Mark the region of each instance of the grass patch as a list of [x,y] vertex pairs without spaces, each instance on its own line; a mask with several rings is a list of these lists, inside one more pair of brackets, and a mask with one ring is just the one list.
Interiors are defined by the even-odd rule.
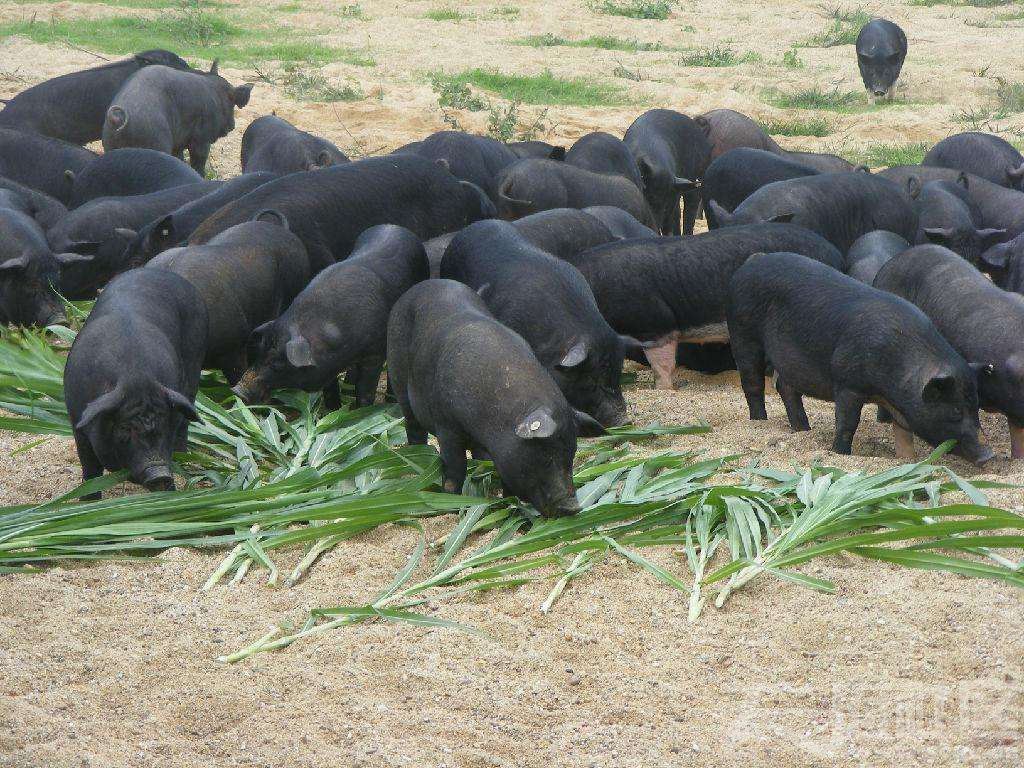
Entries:
[[933,145],[927,142],[919,142],[908,144],[873,144],[862,150],[854,151],[848,159],[855,164],[862,164],[872,168],[912,165],[919,165]]
[[652,20],[664,20],[669,17],[671,10],[671,4],[665,0],[593,0],[589,5],[592,11],[602,14],[618,16],[635,19]]
[[823,110],[840,112],[849,110],[865,105],[865,99],[857,92],[842,92],[837,88],[830,90],[823,89],[818,85],[792,93],[786,93],[772,92],[769,100],[774,106],[790,109],[800,109]]
[[328,80],[319,70],[309,68],[298,62],[291,62],[282,67],[281,83],[287,96],[299,101],[332,103],[359,101],[365,99],[366,95],[357,84],[336,85]]
[[[74,0],[76,4],[99,5],[130,9],[174,9],[191,8],[204,10],[228,7],[226,3],[215,0],[206,0],[202,2],[179,0]],[[40,0],[11,0],[12,4],[19,5],[36,5],[45,4]]]
[[738,54],[731,48],[719,46],[711,48],[702,49],[683,55],[678,62],[681,66],[714,68],[735,66],[740,64],[761,62],[764,58],[759,54],[750,52],[743,54]]
[[493,93],[509,101],[531,104],[572,106],[617,106],[629,103],[621,87],[590,81],[583,78],[563,79],[557,78],[548,70],[533,76],[507,75],[491,70],[475,68],[448,77],[448,90],[463,91],[465,85]]
[[1001,78],[996,78],[997,85],[995,94],[995,98],[997,115],[1004,116],[1024,112],[1024,82],[1011,82]]
[[656,51],[665,50],[660,43],[647,43],[636,40],[625,39],[613,36],[593,36],[578,40],[571,40],[549,33],[529,36],[512,41],[512,44],[531,47],[561,47],[590,48],[629,52]]
[[1019,2],[1019,0],[910,0],[907,4],[911,6],[920,7],[950,6],[961,7],[969,7],[986,8],[999,7]]
[[521,13],[521,9],[515,6],[501,6],[493,9],[491,13],[496,16],[500,16],[508,18],[518,18]]
[[107,53],[125,55],[152,48],[168,48],[189,60],[219,58],[222,63],[249,64],[260,61],[301,61],[322,64],[337,62],[373,67],[373,59],[347,49],[328,46],[297,34],[294,39],[288,39],[289,29],[265,30],[241,27],[218,15],[203,11],[189,10],[156,18],[123,17],[42,21],[28,21],[0,24],[0,39],[12,36],[24,36],[36,43],[58,45],[71,45]]
[[443,8],[441,9],[434,9],[427,12],[424,17],[433,21],[450,21],[458,23],[467,20],[471,20],[475,17],[471,14],[466,14],[454,8]]
[[757,122],[766,133],[773,136],[799,136],[824,137],[831,135],[834,129],[831,123],[824,118],[817,117],[805,120],[795,119],[768,119]]
[[827,14],[832,20],[831,26],[822,32],[807,39],[798,45],[802,47],[811,47],[824,48],[855,44],[858,35],[863,27],[872,20],[872,15],[862,8],[847,11],[837,8]]
[[788,69],[796,70],[805,68],[805,64],[799,57],[797,50],[794,48],[785,52],[781,60],[781,65]]
[[343,5],[336,11],[341,18],[358,19],[364,19],[365,15],[363,9],[360,4],[355,4]]
[[633,70],[619,63],[617,63],[612,72],[613,77],[639,82],[646,79],[639,70]]

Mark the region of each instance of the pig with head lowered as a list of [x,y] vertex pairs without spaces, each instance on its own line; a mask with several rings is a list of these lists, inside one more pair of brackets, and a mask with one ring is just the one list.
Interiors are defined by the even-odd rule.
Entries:
[[1024,295],[1024,233],[1013,239],[994,246],[984,253],[978,267],[989,274],[997,285],[1005,290]]
[[96,154],[85,148],[47,137],[15,130],[0,128],[0,176],[46,194],[67,206],[72,195],[72,178],[97,158]]
[[947,181],[933,181],[922,183],[918,177],[912,176],[908,181],[908,190],[918,214],[917,244],[933,243],[944,246],[957,253],[972,264],[977,265],[982,254],[991,247],[1005,238],[1007,230],[994,228],[979,228],[980,214],[969,198],[967,188],[969,183],[966,174],[962,174],[956,183]]
[[981,409],[1004,414],[1008,420],[1012,459],[1024,459],[1024,297],[1000,289],[976,269],[950,250],[936,245],[922,245],[906,251],[890,260],[876,275],[874,286],[906,299],[924,312],[942,335],[976,372],[979,404]]
[[153,269],[134,270],[116,278],[102,294],[71,347],[64,373],[65,398],[85,482],[100,476],[105,471],[128,470],[130,479],[152,491],[173,490],[172,453],[186,450],[188,422],[198,418],[194,405],[207,341],[208,321],[206,306],[191,283],[167,270]]
[[242,173],[265,172],[282,175],[300,171],[309,171],[349,162],[349,158],[332,142],[301,130],[277,115],[268,115],[257,118],[243,132],[241,151]]
[[184,150],[188,150],[190,164],[200,175],[204,175],[211,145],[235,128],[234,109],[245,107],[249,100],[252,84],[232,86],[218,74],[218,65],[215,60],[209,72],[182,71],[163,66],[150,66],[139,71],[117,93],[107,111],[102,138],[104,151],[125,147],[140,147],[158,150],[182,158]]
[[412,154],[434,161],[452,173],[456,178],[473,184],[485,191],[491,200],[497,204],[497,179],[503,169],[516,162],[519,158],[509,147],[490,137],[449,130],[434,133],[421,140],[397,149],[395,154]]
[[138,195],[200,182],[204,179],[185,162],[171,155],[156,150],[140,148],[125,148],[106,152],[90,163],[78,174],[68,173],[73,182],[69,208],[76,208],[91,200],[103,197]]
[[744,147],[780,154],[785,154],[781,148],[758,123],[742,113],[727,109],[716,109],[695,118],[697,125],[701,127],[711,144],[710,160],[712,161],[733,149]]
[[301,241],[287,229],[287,221],[273,211],[266,211],[255,220],[228,229],[204,245],[170,249],[149,262],[147,267],[166,269],[189,281],[203,299],[209,315],[209,331],[204,367],[222,370],[229,384],[236,384],[248,367],[247,350],[252,330],[278,317],[307,284],[310,278],[308,259]]
[[570,259],[591,287],[601,315],[616,332],[643,341],[642,355],[629,354],[632,360],[647,360],[653,370],[657,388],[672,390],[678,344],[721,344],[729,341],[726,323],[726,303],[731,276],[751,255],[768,247],[793,251],[821,261],[838,270],[842,263],[841,254],[821,236],[792,224],[761,224],[726,228],[687,237],[660,237],[619,241],[593,248]]
[[906,35],[898,25],[885,19],[875,19],[861,28],[856,41],[856,51],[860,73],[865,87],[871,99],[892,98],[908,49],[908,43]]
[[354,386],[357,406],[372,405],[385,359],[387,317],[396,300],[413,285],[430,277],[423,245],[411,231],[395,225],[382,225],[370,228],[359,237],[350,257],[320,272],[277,319],[262,324],[253,331],[248,348],[249,367],[234,390],[245,401],[265,402],[273,389],[296,388],[311,392],[323,391],[326,405],[333,410],[340,407],[337,376],[347,370],[346,382]]
[[894,233],[883,230],[876,230],[858,238],[845,256],[843,272],[866,285],[872,285],[878,270],[894,256],[910,248],[911,244],[904,238]]
[[155,49],[141,52],[128,58],[91,68],[70,73],[46,80],[22,91],[6,103],[0,114],[0,127],[34,133],[82,146],[100,139],[107,108],[124,83],[142,68],[152,65],[161,65],[183,70],[189,70],[188,63],[168,50]]
[[406,430],[410,444],[426,444],[428,433],[436,435],[442,462],[443,489],[454,494],[462,491],[467,471],[466,451],[493,461],[506,492],[531,503],[542,515],[552,517],[570,515],[580,511],[571,476],[578,437],[603,433],[601,427],[586,415],[574,410],[520,336],[494,318],[479,295],[465,284],[447,280],[430,280],[414,287],[395,304],[388,323],[387,352],[389,379],[406,421]]
[[34,219],[44,231],[53,225],[67,214],[68,210],[64,204],[51,196],[20,183],[0,176],[0,194],[3,198],[0,207],[12,208],[26,214]]
[[[700,205],[699,182],[711,160],[712,147],[702,127],[686,115],[668,109],[652,109],[639,116],[626,131],[623,140],[635,158],[643,184],[643,192],[654,214],[655,228],[665,235],[692,234]],[[680,224],[680,201],[682,197],[685,223]]]
[[803,396],[835,402],[836,422],[833,451],[849,455],[864,404],[877,403],[893,413],[897,456],[912,459],[914,433],[934,446],[952,438],[958,442],[955,452],[979,464],[992,458],[992,451],[978,441],[978,393],[974,372],[921,310],[905,300],[863,284],[824,265],[794,253],[755,254],[735,272],[730,286],[727,313],[730,338],[751,420],[765,420],[765,378],[769,362],[777,374],[776,387],[785,406],[790,426],[797,432],[811,429],[803,405]]
[[638,189],[643,189],[643,182],[635,159],[629,149],[621,139],[604,132],[593,132],[580,137],[567,152],[564,161],[565,163],[594,172],[624,176],[636,185]]
[[640,344],[613,331],[601,314],[586,280],[573,266],[536,247],[511,224],[497,220],[473,224],[455,237],[445,253],[440,269],[440,278],[460,281],[478,291],[494,316],[525,339],[571,404],[606,426],[619,426],[628,419],[620,382],[624,355],[631,350],[639,352]]
[[773,182],[816,175],[817,170],[778,154],[750,148],[738,148],[725,153],[712,162],[706,171],[701,190],[701,195],[709,228],[717,228],[718,222],[709,201],[714,200],[717,208],[732,212],[754,192]]

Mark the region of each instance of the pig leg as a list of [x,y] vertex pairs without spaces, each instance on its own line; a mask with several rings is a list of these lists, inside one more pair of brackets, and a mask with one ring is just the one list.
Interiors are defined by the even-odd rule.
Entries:
[[1024,459],[1024,424],[1016,424],[1011,420],[1008,419],[1008,424],[1011,447],[1011,459]]
[[[75,431],[74,436],[77,451],[82,469],[83,483],[102,476],[104,468],[92,447],[87,437]],[[98,492],[81,497],[83,501],[97,501],[102,495]]]
[[676,365],[676,355],[678,343],[674,336],[659,346],[645,349],[644,353],[655,376],[655,385],[657,389],[668,390],[674,389],[673,376]]
[[878,423],[890,423],[893,421],[892,414],[883,406],[879,405],[877,408],[877,419]]
[[[683,233],[687,235],[692,235],[701,205],[701,195],[700,190],[695,190],[685,193],[683,200],[684,205],[683,209],[684,219]],[[678,228],[676,233],[679,234]]]
[[405,422],[405,428],[407,436],[407,443],[410,445],[426,445],[428,441],[428,435],[427,430],[422,427],[413,414],[407,403],[400,403]]
[[210,144],[193,144],[188,147],[190,164],[196,172],[205,177],[206,167],[210,151]]
[[442,466],[443,491],[447,493],[458,494],[462,492],[467,472],[466,444],[462,437],[454,433],[446,431],[437,435]]
[[741,384],[748,406],[750,420],[767,420],[765,396],[766,359],[763,348],[759,344],[745,340],[734,334],[731,339],[732,349],[740,376]]
[[835,412],[836,428],[833,446],[833,452],[848,455],[852,452],[853,437],[859,424],[864,403],[863,399],[848,391],[838,390],[835,395]]
[[776,382],[776,388],[785,407],[791,428],[795,431],[810,431],[810,425],[803,405],[801,393],[786,384],[779,378]]
[[915,458],[914,437],[912,432],[901,427],[898,423],[894,422],[893,424],[895,443],[895,450],[897,458],[911,460]]
[[373,404],[383,368],[383,360],[379,358],[365,360],[359,364],[355,384],[356,406],[361,407],[368,406]]
[[337,379],[335,378],[327,385],[322,389],[322,400],[325,407],[330,411],[335,411],[341,408],[340,392]]

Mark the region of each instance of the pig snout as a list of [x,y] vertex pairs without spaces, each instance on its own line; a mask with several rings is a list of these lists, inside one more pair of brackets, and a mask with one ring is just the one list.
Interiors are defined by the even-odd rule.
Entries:
[[571,516],[577,514],[580,510],[579,504],[574,496],[556,502],[540,510],[545,517],[557,518]]
[[146,465],[142,472],[140,484],[150,492],[175,490],[175,484],[173,474],[168,466],[164,463]]
[[257,403],[265,401],[269,394],[268,389],[252,371],[248,370],[243,375],[237,384],[232,388],[232,392],[240,399],[247,404],[253,403]]
[[629,417],[627,409],[624,403],[619,404],[613,403],[602,408],[595,416],[597,421],[604,427],[608,428],[621,426],[629,423]]
[[983,465],[989,461],[994,457],[994,452],[989,446],[984,444],[979,441],[976,435],[968,435],[961,438],[952,452],[957,455],[970,461],[979,466]]

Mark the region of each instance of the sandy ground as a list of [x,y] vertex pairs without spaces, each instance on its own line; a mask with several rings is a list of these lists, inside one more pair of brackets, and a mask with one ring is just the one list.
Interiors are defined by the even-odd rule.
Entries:
[[[1024,595],[1005,586],[840,557],[810,566],[809,572],[836,582],[837,596],[824,596],[778,582],[758,582],[694,626],[687,623],[685,600],[624,561],[612,559],[572,585],[549,617],[537,611],[550,586],[534,585],[443,605],[437,614],[485,629],[494,639],[379,624],[336,632],[229,668],[214,660],[311,607],[364,602],[393,575],[414,543],[409,532],[387,529],[339,547],[292,590],[272,590],[253,577],[238,586],[198,591],[221,555],[174,550],[152,565],[77,567],[0,580],[0,767],[263,766],[655,766],[1020,765],[1024,756]],[[765,104],[764,90],[822,83],[859,88],[852,49],[801,50],[802,71],[761,63],[714,70],[679,67],[674,52],[630,53],[507,45],[508,39],[547,32],[575,38],[605,33],[686,48],[726,44],[777,62],[790,45],[829,24],[812,3],[688,2],[661,23],[594,15],[581,2],[524,0],[514,20],[491,13],[500,3],[460,3],[475,19],[456,24],[423,20],[430,3],[363,2],[366,20],[338,19],[327,2],[303,2],[303,13],[280,15],[280,23],[323,28],[324,40],[372,51],[375,69],[329,65],[333,79],[355,78],[373,98],[352,104],[297,104],[276,88],[259,84],[234,133],[214,146],[213,167],[225,175],[237,172],[240,135],[248,121],[272,110],[356,153],[391,148],[445,126],[424,73],[483,65],[514,72],[596,77],[626,87],[638,105],[611,109],[550,108],[551,139],[568,142],[590,129],[622,131],[645,106],[668,106],[692,113],[728,106],[763,118],[788,114]],[[838,133],[823,139],[781,139],[790,147],[857,150],[875,143],[934,141],[956,129],[954,115],[985,103],[997,76],[1020,80],[1019,29],[967,26],[1011,9],[885,7],[885,13],[905,26],[912,43],[899,105],[877,112],[832,116]],[[790,434],[779,399],[769,397],[769,422],[749,423],[736,375],[679,374],[676,392],[655,392],[645,372],[627,395],[637,423],[710,421],[712,434],[662,441],[658,446],[757,455],[774,467],[817,461],[874,472],[894,465],[892,434],[867,416],[849,458],[831,455],[832,406],[808,401],[812,432]],[[0,505],[43,499],[75,486],[79,472],[70,442],[55,439],[11,458],[31,438],[0,433]],[[0,40],[0,97],[50,76],[95,62],[86,52]],[[1024,467],[1009,463],[1005,422],[985,415],[984,432],[1000,456],[981,474],[955,458],[949,464],[964,475],[1024,483]],[[66,3],[0,5],[0,20],[124,14],[110,5]],[[619,61],[650,78],[637,84],[611,77]],[[1024,510],[1024,493],[992,492],[997,505]],[[226,69],[233,81],[253,77],[250,71]],[[466,115],[468,127],[482,130],[481,116]]]

